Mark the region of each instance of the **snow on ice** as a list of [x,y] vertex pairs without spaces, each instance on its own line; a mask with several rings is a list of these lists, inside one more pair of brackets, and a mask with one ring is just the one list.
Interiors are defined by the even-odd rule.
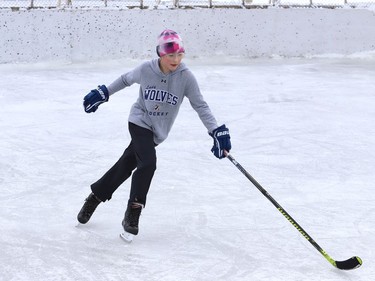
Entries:
[[280,280],[368,281],[374,279],[375,212],[374,203],[375,161],[375,60],[373,54],[349,57],[336,57],[249,59],[224,58],[184,60],[198,78],[202,92],[219,122],[229,126],[232,139],[232,154],[335,260],[343,260],[357,254],[365,261],[361,269],[345,272],[333,268],[227,159],[218,160],[210,152],[212,141],[198,117],[186,100],[167,141],[157,148],[158,168],[149,193],[148,204],[141,217],[140,233],[130,245],[118,238],[129,190],[129,182],[124,183],[109,202],[100,205],[88,224],[77,227],[76,216],[90,190],[89,185],[99,178],[118,158],[130,140],[127,128],[128,113],[138,94],[138,86],[133,86],[116,94],[94,114],[83,113],[82,97],[98,84],[108,84],[141,61],[127,60],[114,62],[64,64],[0,65],[1,132],[0,165],[0,244],[0,280],[142,280],[147,281]]

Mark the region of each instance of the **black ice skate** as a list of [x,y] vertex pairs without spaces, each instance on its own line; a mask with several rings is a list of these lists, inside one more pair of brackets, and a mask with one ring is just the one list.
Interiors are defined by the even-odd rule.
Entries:
[[79,213],[77,216],[78,221],[82,224],[83,224],[87,223],[90,219],[96,208],[101,202],[92,192],[86,199],[84,204]]
[[130,204],[129,204],[125,213],[125,216],[122,222],[122,225],[125,231],[134,235],[137,235],[139,230],[138,226],[139,222],[139,218],[141,214],[143,206],[143,205],[139,203],[134,202]]

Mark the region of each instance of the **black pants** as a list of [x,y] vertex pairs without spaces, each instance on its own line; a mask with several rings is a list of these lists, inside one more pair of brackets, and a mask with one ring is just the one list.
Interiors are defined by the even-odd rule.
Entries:
[[91,185],[92,192],[100,199],[104,202],[105,201],[111,199],[112,195],[116,190],[125,180],[129,178],[135,169],[132,178],[129,202],[138,202],[145,205],[147,195],[156,167],[156,155],[155,144],[153,140],[153,132],[147,129],[138,126],[132,123],[129,123],[129,130],[131,137],[131,142],[122,155],[112,168],[105,173],[99,180]]

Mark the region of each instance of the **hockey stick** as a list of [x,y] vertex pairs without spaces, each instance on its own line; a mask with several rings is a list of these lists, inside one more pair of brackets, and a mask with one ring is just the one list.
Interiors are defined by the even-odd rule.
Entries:
[[336,261],[331,258],[312,238],[285,210],[250,174],[228,153],[226,151],[226,156],[259,190],[281,213],[302,235],[304,237],[325,257],[327,261],[337,268],[343,270],[349,270],[357,268],[362,265],[362,260],[358,256],[354,256],[346,260],[342,261]]

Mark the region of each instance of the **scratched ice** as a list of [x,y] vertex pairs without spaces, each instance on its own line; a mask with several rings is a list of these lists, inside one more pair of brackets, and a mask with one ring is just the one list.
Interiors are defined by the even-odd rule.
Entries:
[[141,217],[140,233],[130,245],[118,238],[129,189],[129,182],[124,183],[109,202],[100,205],[89,223],[77,228],[76,216],[90,190],[89,186],[114,163],[130,140],[127,128],[128,113],[138,94],[138,85],[115,94],[93,114],[83,113],[82,97],[97,85],[110,83],[122,73],[136,66],[141,61],[125,61],[79,64],[64,64],[0,65],[0,72],[0,130],[0,206],[1,280],[143,280],[147,281],[280,280],[369,281],[375,276],[374,258],[375,230],[374,184],[375,180],[375,59],[373,53],[361,56],[284,59],[185,59],[187,64],[195,74],[205,97],[220,124],[225,123],[230,129],[233,148],[231,153],[317,242],[334,259],[343,260],[357,254],[365,261],[361,268],[350,272],[342,272],[332,267],[288,221],[227,159],[218,160],[209,152],[213,141],[186,99],[168,140],[157,148],[158,166],[149,195],[148,204]]

